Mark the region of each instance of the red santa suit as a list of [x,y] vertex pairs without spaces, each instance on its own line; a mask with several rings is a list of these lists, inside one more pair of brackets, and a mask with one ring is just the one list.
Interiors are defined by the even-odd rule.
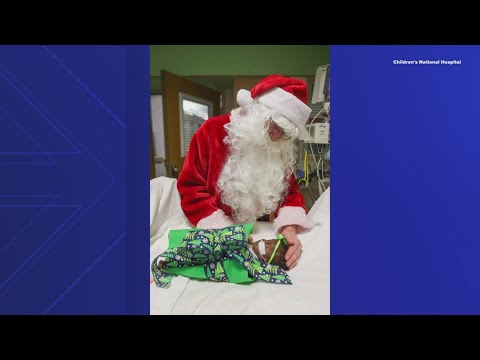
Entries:
[[[181,206],[188,220],[195,226],[203,219],[206,224],[199,227],[220,227],[227,226],[236,222],[227,218],[232,216],[232,211],[230,207],[222,203],[220,194],[217,190],[217,182],[230,150],[223,140],[228,135],[224,126],[230,121],[230,115],[223,115],[207,120],[192,137],[183,168],[177,182],[177,187],[181,197]],[[299,186],[293,174],[291,174],[289,189],[282,203],[274,214],[277,218],[275,222],[276,228],[287,225],[295,224],[307,228],[311,227],[307,215],[303,196],[299,191]]]
[[[183,168],[177,182],[177,188],[181,197],[181,206],[188,220],[196,227],[209,228],[219,228],[238,223],[232,217],[232,209],[222,202],[217,183],[224,165],[229,155],[229,147],[224,141],[228,131],[223,127],[230,122],[230,115],[223,115],[206,120],[192,137]],[[303,196],[299,191],[299,187],[293,173],[290,177],[288,191],[274,213],[275,217],[274,228],[278,233],[284,225],[298,225],[307,229],[313,226],[312,222],[308,219]],[[305,119],[294,118],[299,112],[297,95],[288,93],[291,97],[285,96],[289,88],[284,86],[287,91],[282,91],[282,95],[280,107],[285,107],[285,97],[289,100],[297,100],[293,105],[296,112],[289,117],[297,125],[300,121],[304,124],[311,110],[307,107],[309,111]],[[261,85],[261,94],[256,93],[256,97],[269,90],[273,90],[276,97],[281,87],[265,86],[269,78],[278,77],[278,75],[272,75],[257,85],[257,89]],[[247,91],[242,89],[236,99],[242,107],[247,107],[249,102],[253,99]],[[265,97],[269,107],[276,108],[270,91],[270,96]],[[278,85],[278,78],[274,78],[271,83]],[[302,106],[300,108],[304,117],[306,111]],[[290,78],[281,77],[280,82]],[[285,112],[291,111],[291,104],[288,108]],[[300,87],[295,83],[296,88]]]

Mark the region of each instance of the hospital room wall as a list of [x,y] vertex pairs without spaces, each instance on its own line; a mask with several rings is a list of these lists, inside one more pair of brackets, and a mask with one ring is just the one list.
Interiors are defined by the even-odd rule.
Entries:
[[[151,77],[158,77],[162,69],[169,71],[181,76],[251,76],[278,73],[288,76],[314,76],[318,66],[329,63],[330,55],[330,47],[325,45],[191,45],[152,45],[151,50],[151,55],[150,71]],[[155,86],[160,85],[156,82]]]

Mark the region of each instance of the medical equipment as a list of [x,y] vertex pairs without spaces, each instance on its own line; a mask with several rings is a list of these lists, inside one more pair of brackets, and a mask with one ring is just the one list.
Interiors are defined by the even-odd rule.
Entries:
[[[330,64],[317,67],[311,102],[311,107],[317,110],[319,106],[314,104],[320,104],[320,109],[312,120],[305,127],[310,137],[299,138],[305,143],[306,150],[310,149],[310,154],[313,158],[314,166],[318,180],[319,194],[321,195],[330,184],[330,179],[325,177],[324,169],[325,161],[329,162],[330,156],[330,149],[329,145],[330,141]],[[320,114],[325,117],[322,122],[314,122]],[[316,152],[314,150],[314,144],[316,144]],[[316,153],[319,157],[317,162]],[[325,159],[325,157],[328,150],[328,155]],[[318,149],[321,145],[321,150]]]
[[308,155],[307,150],[305,150],[304,157],[304,177],[298,181],[299,186],[303,181],[308,189],[309,184],[309,180],[308,161]]
[[314,104],[322,102],[330,102],[330,66],[329,64],[322,66],[317,68],[314,85],[312,99],[311,103]]
[[302,140],[306,143],[321,144],[329,144],[329,135],[330,123],[312,123],[314,124],[309,124],[305,126],[309,136],[300,136],[300,140]]

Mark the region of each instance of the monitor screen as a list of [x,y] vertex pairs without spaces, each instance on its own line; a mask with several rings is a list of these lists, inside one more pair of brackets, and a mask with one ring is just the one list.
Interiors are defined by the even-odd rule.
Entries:
[[314,104],[326,101],[329,102],[330,100],[330,65],[328,64],[323,66],[318,67],[316,73],[315,80],[312,97],[312,104]]

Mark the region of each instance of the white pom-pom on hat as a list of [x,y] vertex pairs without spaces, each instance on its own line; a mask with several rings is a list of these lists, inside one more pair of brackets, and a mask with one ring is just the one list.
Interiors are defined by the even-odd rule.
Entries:
[[245,109],[245,110],[250,108],[254,103],[254,101],[251,95],[250,91],[244,89],[240,89],[237,94],[237,102],[241,108]]

